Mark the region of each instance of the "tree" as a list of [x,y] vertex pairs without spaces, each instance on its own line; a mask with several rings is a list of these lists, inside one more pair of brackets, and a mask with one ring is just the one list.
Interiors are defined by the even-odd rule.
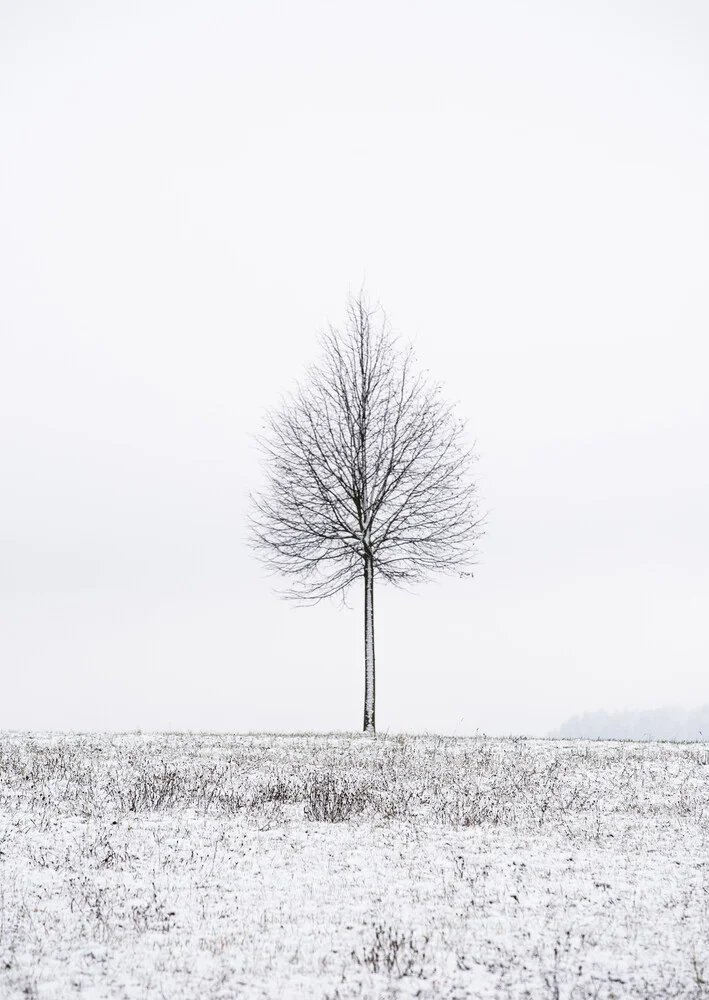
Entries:
[[348,301],[346,328],[342,332],[332,327],[321,337],[322,356],[277,410],[267,413],[265,429],[259,441],[265,462],[266,486],[252,498],[251,541],[256,553],[269,568],[293,581],[285,596],[307,604],[346,593],[357,580],[363,579],[365,671],[364,732],[375,733],[374,577],[401,587],[421,582],[434,572],[469,574],[481,530],[476,485],[470,474],[475,455],[465,439],[465,425],[443,399],[441,387],[417,370],[411,347],[400,348],[384,315],[361,295]]

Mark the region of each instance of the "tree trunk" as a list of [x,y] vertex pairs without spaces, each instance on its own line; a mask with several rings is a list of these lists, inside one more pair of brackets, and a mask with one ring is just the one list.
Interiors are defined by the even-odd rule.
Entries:
[[364,708],[364,733],[375,734],[375,674],[374,629],[374,562],[371,554],[367,553],[364,559],[364,627],[365,649],[365,685]]

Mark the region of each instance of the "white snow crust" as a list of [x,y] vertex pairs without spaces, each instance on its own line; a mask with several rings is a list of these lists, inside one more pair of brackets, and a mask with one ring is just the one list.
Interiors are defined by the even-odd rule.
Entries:
[[0,998],[69,998],[272,998],[276,1000],[375,998],[645,998],[709,996],[709,757],[705,745],[431,737],[4,734],[0,736]]

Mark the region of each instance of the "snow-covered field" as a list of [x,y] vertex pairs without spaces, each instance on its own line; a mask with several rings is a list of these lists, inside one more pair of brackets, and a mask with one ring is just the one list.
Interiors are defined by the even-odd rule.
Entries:
[[363,998],[408,997],[656,998],[709,996],[709,754],[697,744],[609,743],[419,737],[159,735],[80,736],[0,734],[0,997],[223,998]]

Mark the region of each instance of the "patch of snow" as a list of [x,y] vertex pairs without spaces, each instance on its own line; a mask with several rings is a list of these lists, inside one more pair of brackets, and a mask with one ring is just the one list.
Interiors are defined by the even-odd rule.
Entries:
[[0,736],[0,997],[58,1000],[77,995],[89,998],[323,998],[597,998],[709,996],[709,855],[707,851],[709,776],[704,745],[476,739],[174,735],[75,736],[6,734]]

